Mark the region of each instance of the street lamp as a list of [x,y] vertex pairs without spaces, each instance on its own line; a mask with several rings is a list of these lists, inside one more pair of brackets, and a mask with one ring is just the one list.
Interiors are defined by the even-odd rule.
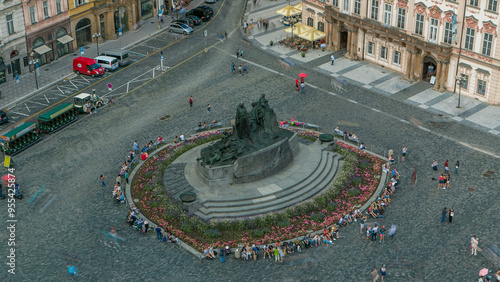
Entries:
[[99,41],[98,43],[100,36],[101,38],[101,34],[99,33],[94,33],[92,37],[95,39],[96,39],[97,47],[97,56],[99,56],[99,46],[98,48],[99,43]]
[[460,104],[461,92],[462,87],[463,87],[467,84],[467,80],[463,74],[460,74],[460,76],[456,76],[456,83],[458,84],[459,88],[458,104],[457,108],[461,108]]
[[30,67],[31,66],[34,66],[34,72],[36,84],[36,88],[39,89],[38,79],[39,73],[39,60],[38,58],[34,58],[34,52],[31,52],[30,54],[32,58],[29,62]]

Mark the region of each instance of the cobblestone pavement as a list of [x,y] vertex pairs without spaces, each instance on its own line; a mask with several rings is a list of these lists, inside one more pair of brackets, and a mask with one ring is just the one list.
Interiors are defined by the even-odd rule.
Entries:
[[[337,281],[341,280],[368,281],[370,270],[385,263],[388,267],[387,281],[473,281],[482,267],[491,268],[480,252],[477,256],[469,256],[469,240],[472,235],[478,235],[481,247],[500,243],[498,216],[499,158],[500,152],[498,138],[489,133],[454,122],[434,124],[427,121],[434,115],[425,110],[376,93],[368,95],[368,90],[351,84],[342,94],[331,86],[331,77],[304,66],[288,69],[282,68],[277,58],[252,46],[237,32],[231,35],[229,40],[201,53],[100,111],[97,115],[83,116],[73,125],[43,140],[15,158],[17,175],[25,197],[16,207],[16,275],[2,275],[2,281],[58,281],[66,278],[66,265],[71,263],[81,270],[81,281],[132,281],[141,280],[197,281],[211,279],[300,281],[304,280]],[[355,132],[370,150],[383,155],[390,149],[395,149],[397,159],[403,145],[408,147],[407,160],[396,164],[402,176],[401,187],[386,212],[386,218],[377,221],[384,225],[398,224],[398,233],[395,240],[384,243],[372,243],[362,238],[357,223],[342,229],[335,246],[315,248],[287,256],[283,265],[270,260],[242,261],[229,257],[224,265],[217,261],[199,261],[181,249],[157,242],[155,234],[139,234],[125,224],[126,206],[116,206],[111,198],[112,183],[135,139],[142,145],[161,134],[166,141],[183,132],[186,136],[198,122],[215,118],[226,122],[233,118],[236,107],[241,101],[248,105],[262,94],[266,94],[279,119],[292,117],[320,125],[323,131],[329,132],[336,126]],[[437,174],[430,170],[431,161],[437,160],[441,166],[447,158],[452,165],[458,158],[462,164],[458,175],[452,175],[450,190],[437,190]],[[244,48],[244,59],[248,61],[248,75],[239,76],[230,74],[230,63],[242,63],[233,54],[237,48]],[[2,258],[0,273],[7,273],[8,235],[5,226],[0,234]],[[294,89],[294,79],[299,72],[307,72],[308,93],[301,95]],[[115,224],[119,235],[127,241],[115,248],[103,233],[109,230]],[[454,223],[440,223],[440,212],[444,206],[455,209]],[[224,21],[235,22],[239,15],[241,2],[233,1]],[[7,224],[7,203],[4,199],[1,203],[1,221]],[[411,189],[410,176],[414,166],[418,171],[417,185]],[[103,191],[98,178],[100,174],[105,174],[108,185]],[[195,98],[192,110],[187,102],[191,94]],[[207,117],[206,106],[210,102],[213,114]],[[31,199],[43,185],[44,192]],[[494,172],[489,178],[483,175],[488,171]]]

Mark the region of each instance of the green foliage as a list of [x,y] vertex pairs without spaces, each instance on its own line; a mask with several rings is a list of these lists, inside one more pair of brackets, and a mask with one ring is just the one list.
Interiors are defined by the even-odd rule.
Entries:
[[370,163],[368,161],[364,160],[363,159],[360,163],[360,167],[361,169],[365,169],[369,167],[370,165]]
[[316,222],[320,222],[323,221],[323,220],[325,216],[323,213],[316,213],[312,214],[310,218],[314,221]]
[[281,228],[289,227],[291,224],[292,223],[288,220],[285,220],[283,221],[279,221],[278,220],[277,225]]
[[180,230],[186,233],[192,233],[193,231],[193,226],[188,223],[184,222],[183,222],[180,228]]
[[204,234],[205,236],[211,238],[217,238],[221,237],[222,234],[221,233],[218,229],[209,229],[204,232]]
[[262,229],[254,229],[253,231],[253,235],[256,237],[262,237],[267,233],[269,232],[269,228],[264,228]]
[[332,202],[328,204],[326,208],[328,211],[332,211],[338,208],[338,204],[336,202]]
[[362,178],[358,176],[357,176],[353,178],[352,183],[353,186],[359,186],[357,185],[361,184],[362,180]]
[[361,192],[359,188],[352,188],[348,190],[348,193],[351,197],[358,196]]

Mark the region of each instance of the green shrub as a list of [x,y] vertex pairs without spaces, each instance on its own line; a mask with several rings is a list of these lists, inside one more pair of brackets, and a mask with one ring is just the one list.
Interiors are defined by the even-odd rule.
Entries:
[[312,214],[310,218],[314,221],[316,222],[320,222],[323,221],[323,220],[325,216],[323,213],[316,213]]
[[338,209],[338,204],[336,202],[332,202],[328,204],[326,208],[328,211],[332,211],[336,209],[337,207]]
[[262,229],[254,229],[253,231],[253,235],[256,237],[262,237],[267,233],[269,232],[269,228],[264,228]]
[[181,230],[182,231],[186,233],[192,233],[193,231],[193,226],[188,223],[183,222],[180,228]]
[[204,232],[204,234],[205,236],[211,238],[218,238],[222,235],[220,231],[217,229],[209,229]]
[[364,160],[363,159],[360,163],[360,167],[361,169],[365,169],[369,167],[370,165],[370,163],[368,161]]
[[291,224],[292,223],[288,220],[283,220],[285,221],[280,221],[276,224],[281,228],[289,227]]
[[362,178],[357,176],[353,178],[352,183],[353,186],[357,186],[361,184],[362,180]]
[[348,190],[348,193],[351,197],[358,196],[361,192],[359,188],[352,188]]

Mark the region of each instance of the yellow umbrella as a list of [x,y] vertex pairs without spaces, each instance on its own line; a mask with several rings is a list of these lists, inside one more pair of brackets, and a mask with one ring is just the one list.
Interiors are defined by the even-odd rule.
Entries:
[[326,35],[325,33],[320,31],[313,28],[312,28],[302,33],[297,34],[299,37],[309,41],[315,41],[323,38],[327,36]]
[[300,3],[294,6],[292,6],[299,10],[302,10],[302,3]]
[[[313,28],[307,25],[302,24],[298,23],[293,26],[293,32],[294,34],[298,34],[303,33]],[[292,33],[292,27],[289,27],[284,30],[284,31],[288,33]]]
[[288,17],[300,14],[302,13],[302,10],[300,10],[290,5],[276,11],[276,13],[283,16]]

